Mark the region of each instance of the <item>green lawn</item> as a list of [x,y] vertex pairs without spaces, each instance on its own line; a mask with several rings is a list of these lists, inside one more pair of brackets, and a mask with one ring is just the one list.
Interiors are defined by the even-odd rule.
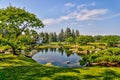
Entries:
[[117,68],[113,67],[94,67],[78,68],[66,68],[50,67],[44,66],[40,64],[39,64],[32,60],[32,59],[20,56],[14,56],[10,54],[0,54],[0,80],[120,80],[120,69],[118,66]]

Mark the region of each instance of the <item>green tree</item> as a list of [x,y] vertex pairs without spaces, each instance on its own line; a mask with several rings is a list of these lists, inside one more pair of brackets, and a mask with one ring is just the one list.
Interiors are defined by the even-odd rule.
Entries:
[[73,39],[75,39],[75,33],[73,28],[72,30],[72,34],[71,32]]
[[34,30],[30,30],[32,41],[33,39],[33,44],[37,42],[36,41],[39,37],[38,33]]
[[113,46],[117,43],[118,43],[119,40],[120,42],[120,36],[114,35],[107,35],[109,36],[104,36],[102,39],[102,41],[107,43],[107,47],[108,45],[109,47]]
[[66,38],[65,42],[67,42],[69,44],[74,43],[74,41],[73,37],[68,37],[70,38]]
[[40,34],[39,32],[39,37],[43,38],[44,37],[44,33],[42,31]]
[[32,30],[27,29],[26,30],[25,29],[23,33],[22,31],[22,33],[18,38],[18,40],[22,43],[20,44],[27,45],[28,45],[34,42],[33,38],[30,36],[33,36],[29,33],[32,33],[30,31]]
[[95,41],[99,42],[98,41],[100,42],[102,40],[103,36],[101,35],[96,35],[98,36],[94,36]]
[[62,28],[58,36],[58,41],[63,42],[65,40],[64,37],[64,32]]
[[54,33],[50,33],[49,36],[49,42],[57,42],[57,35],[55,31]]
[[81,36],[77,37],[76,42],[80,44],[81,45],[85,45],[89,42],[93,42],[94,40],[95,39],[91,36],[87,36],[79,35]]
[[57,35],[55,31],[53,34],[53,42],[57,42]]
[[67,27],[65,31],[65,35],[64,33],[65,39],[68,38],[72,36],[71,33],[71,29]]
[[[33,13],[29,13],[29,12],[23,9],[14,7],[13,6],[9,6],[9,7],[2,9],[0,9],[0,32],[2,36],[2,39],[1,37],[0,41],[5,43],[5,44],[10,46],[12,48],[13,52],[13,54],[16,54],[16,49],[17,49],[20,42],[18,39],[19,39],[18,37],[22,35],[22,31],[23,33],[26,29],[30,29],[31,27],[31,29],[35,28],[38,29],[44,26],[42,22],[40,22],[42,21],[38,19]],[[25,41],[24,43],[26,43]]]
[[46,31],[44,34],[43,41],[44,43],[48,43],[49,41],[49,35]]
[[49,36],[49,42],[53,42],[54,40],[54,38],[53,33],[50,33]]
[[79,30],[76,30],[75,33],[75,38],[76,38],[80,35]]

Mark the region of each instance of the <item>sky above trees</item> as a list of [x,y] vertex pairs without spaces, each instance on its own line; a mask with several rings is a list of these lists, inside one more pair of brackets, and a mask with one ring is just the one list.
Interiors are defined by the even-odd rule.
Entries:
[[108,34],[108,35],[112,34],[116,35],[120,35],[120,4],[119,6],[120,0],[0,0],[0,8],[4,8],[10,5],[18,7],[24,8],[30,12],[31,12],[37,15],[37,17],[41,19],[45,25],[45,27],[38,32],[44,31],[49,32],[61,32],[59,31],[63,28],[69,27],[72,29],[76,29],[80,30],[81,35],[82,34],[95,35],[104,35]]

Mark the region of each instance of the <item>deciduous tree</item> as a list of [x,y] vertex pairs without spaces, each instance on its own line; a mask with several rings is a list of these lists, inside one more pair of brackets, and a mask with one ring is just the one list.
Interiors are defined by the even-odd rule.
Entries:
[[[13,6],[9,6],[9,7],[1,9],[0,10],[0,34],[2,35],[2,39],[1,37],[0,41],[5,43],[5,44],[10,46],[12,48],[13,52],[13,54],[16,54],[16,50],[18,45],[19,45],[20,42],[19,37],[20,36],[22,35],[22,31],[23,32],[27,29],[31,29],[35,28],[38,29],[45,26],[43,24],[36,16],[35,14],[34,16],[34,14],[27,11],[23,9],[14,7]],[[26,43],[25,41],[24,43]]]

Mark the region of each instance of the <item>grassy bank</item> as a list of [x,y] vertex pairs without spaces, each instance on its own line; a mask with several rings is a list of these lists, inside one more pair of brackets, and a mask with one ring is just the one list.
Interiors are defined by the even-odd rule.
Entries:
[[39,64],[32,60],[32,59],[20,56],[14,56],[10,54],[0,54],[0,80],[78,80],[82,79],[83,80],[120,80],[120,68],[110,67],[94,67],[80,68],[76,68],[74,69],[70,68],[66,68],[50,67],[44,66],[40,64]]

